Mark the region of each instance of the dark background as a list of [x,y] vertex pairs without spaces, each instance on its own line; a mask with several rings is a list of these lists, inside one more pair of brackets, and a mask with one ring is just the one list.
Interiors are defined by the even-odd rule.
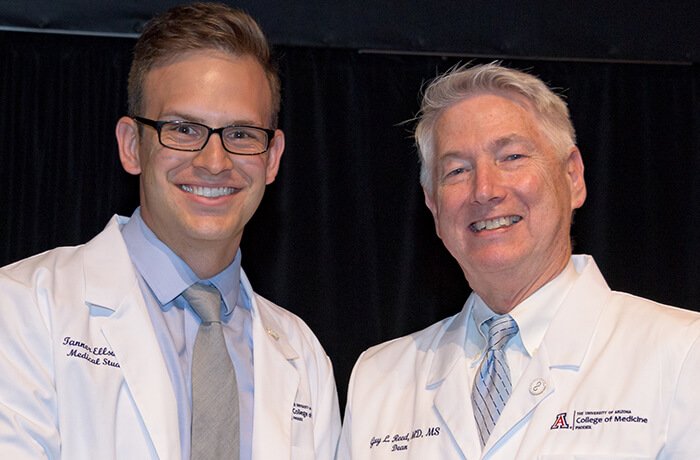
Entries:
[[[334,363],[342,402],[352,365],[362,349],[424,327],[459,310],[470,290],[457,265],[438,240],[418,183],[419,166],[408,123],[418,110],[420,86],[457,63],[503,60],[505,64],[532,72],[563,93],[570,106],[586,168],[589,199],[576,216],[572,231],[576,252],[593,254],[612,287],[692,310],[700,310],[700,58],[698,2],[474,2],[329,2],[325,3],[266,1],[236,3],[258,19],[276,48],[283,84],[281,127],[288,137],[278,180],[269,187],[260,209],[245,230],[242,262],[257,291],[301,316],[315,331]],[[0,265],[58,246],[83,243],[100,231],[114,212],[129,215],[138,203],[138,180],[121,171],[113,132],[117,119],[126,112],[126,79],[136,33],[146,19],[177,1],[65,1],[3,2],[0,11]]]

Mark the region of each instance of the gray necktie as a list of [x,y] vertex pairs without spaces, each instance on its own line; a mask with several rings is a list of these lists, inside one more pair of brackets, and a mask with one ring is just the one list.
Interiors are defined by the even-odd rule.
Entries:
[[192,415],[191,460],[202,460],[239,459],[240,441],[238,392],[235,373],[224,339],[220,318],[221,306],[221,296],[216,287],[206,284],[196,283],[182,293],[184,297],[200,318],[201,322],[195,341],[192,362]]
[[504,348],[509,340],[519,332],[517,324],[510,315],[493,316],[486,323],[489,328],[489,333],[487,349],[479,371],[476,377],[472,397],[472,403],[477,424],[482,447],[484,446],[502,411],[510,395],[512,387],[509,368],[505,356]]

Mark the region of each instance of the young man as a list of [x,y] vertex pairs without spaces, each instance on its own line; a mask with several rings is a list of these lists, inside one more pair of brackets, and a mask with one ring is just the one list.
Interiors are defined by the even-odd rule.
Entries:
[[700,406],[700,315],[610,290],[591,256],[573,255],[569,234],[573,211],[582,205],[586,196],[583,165],[565,103],[536,77],[493,64],[453,70],[428,86],[415,134],[422,161],[421,183],[440,238],[460,265],[473,292],[461,312],[422,331],[369,349],[359,358],[352,375],[338,459],[546,459],[603,458],[695,459],[700,451],[700,424],[694,408]]
[[[266,185],[275,180],[284,148],[284,134],[276,127],[280,101],[280,86],[267,43],[256,23],[244,13],[219,4],[195,4],[175,8],[149,22],[136,45],[129,80],[129,114],[118,121],[116,130],[121,162],[126,171],[140,176],[140,206],[129,219],[116,216],[98,236],[83,246],[57,249],[4,267],[0,274],[0,452],[1,458],[24,459],[160,458],[325,459],[333,457],[340,429],[337,396],[330,361],[312,332],[299,318],[254,293],[241,267],[240,241],[245,226],[259,205]],[[213,306],[214,315],[206,320],[203,305]]]

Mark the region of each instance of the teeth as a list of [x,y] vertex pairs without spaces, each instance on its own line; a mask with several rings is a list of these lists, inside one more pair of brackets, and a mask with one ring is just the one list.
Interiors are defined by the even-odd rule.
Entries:
[[198,186],[180,185],[180,187],[183,191],[197,195],[209,198],[214,198],[227,195],[233,194],[235,191],[235,189],[231,187],[204,187]]
[[522,216],[508,216],[487,220],[479,221],[474,223],[470,225],[471,229],[476,232],[479,232],[485,229],[487,230],[491,230],[512,225],[522,220]]

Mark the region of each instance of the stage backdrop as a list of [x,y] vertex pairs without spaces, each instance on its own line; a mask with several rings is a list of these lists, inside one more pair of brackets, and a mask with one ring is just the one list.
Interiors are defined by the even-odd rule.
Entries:
[[[279,176],[266,193],[263,204],[246,229],[243,244],[243,265],[257,291],[301,316],[317,334],[334,363],[342,402],[352,365],[361,351],[372,345],[417,330],[460,310],[470,290],[458,267],[437,238],[418,183],[418,161],[410,133],[419,102],[419,90],[426,81],[465,58],[359,52],[355,49],[277,46],[283,85],[282,127],[288,138]],[[594,255],[612,287],[697,311],[700,305],[700,74],[697,62],[657,64],[510,59],[504,64],[528,70],[562,91],[571,109],[585,163],[589,197],[575,217],[573,232],[575,251]],[[116,119],[125,113],[125,86],[133,39],[10,32],[0,33],[0,181],[0,264],[4,264],[53,247],[82,243],[99,232],[113,213],[130,214],[138,202],[138,181],[120,170],[113,132]]]

